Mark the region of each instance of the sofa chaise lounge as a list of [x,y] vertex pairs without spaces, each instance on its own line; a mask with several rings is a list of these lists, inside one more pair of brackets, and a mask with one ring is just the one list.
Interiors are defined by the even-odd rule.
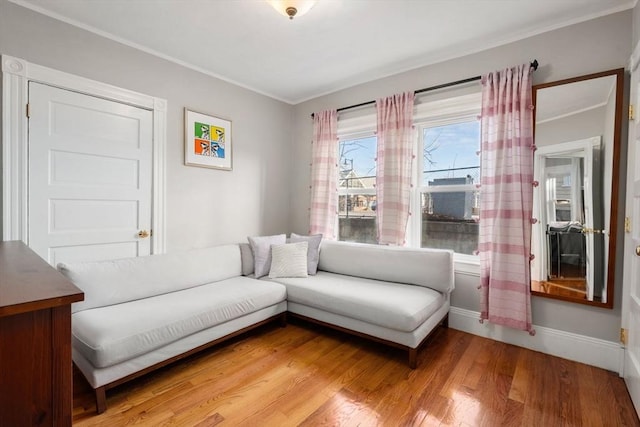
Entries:
[[327,326],[352,332],[408,351],[410,368],[415,368],[417,364],[417,350],[436,326],[442,323],[447,326],[450,294],[454,287],[453,257],[451,251],[393,247],[328,241],[324,241],[321,248],[317,275],[304,278],[282,278],[274,279],[287,287],[287,309],[289,314]]

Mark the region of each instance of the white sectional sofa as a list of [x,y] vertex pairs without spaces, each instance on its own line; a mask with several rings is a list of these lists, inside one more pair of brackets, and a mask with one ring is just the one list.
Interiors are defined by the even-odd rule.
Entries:
[[287,310],[291,315],[409,350],[409,366],[416,367],[417,350],[439,323],[446,326],[450,294],[453,289],[453,257],[450,251],[400,248],[326,241],[321,244],[318,273],[307,277],[287,277],[255,279],[247,244],[226,245],[180,253],[89,263],[59,264],[58,269],[85,292],[85,300],[72,306],[73,361],[95,390],[98,414],[106,409],[106,390],[183,357],[273,320],[280,320],[284,327]]

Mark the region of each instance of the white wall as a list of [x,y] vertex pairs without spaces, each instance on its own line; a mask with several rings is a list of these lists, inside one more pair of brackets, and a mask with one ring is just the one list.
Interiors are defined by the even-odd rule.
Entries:
[[[194,71],[25,9],[4,0],[0,0],[0,53],[22,58],[30,62],[146,94],[166,99],[168,103],[167,122],[167,250],[172,251],[223,243],[245,241],[247,235],[282,232],[288,230],[289,208],[290,149],[292,138],[292,106]],[[183,107],[231,119],[233,134],[233,172],[184,166],[183,133]]]
[[[542,83],[626,66],[631,52],[632,26],[632,11],[626,11],[543,34],[482,52],[388,77],[343,90],[295,106],[293,160],[293,174],[296,178],[293,182],[291,190],[292,232],[307,232],[308,226],[310,140],[312,136],[311,113],[331,108],[337,108],[371,100],[403,91],[416,89],[483,74],[494,70],[537,59],[541,65],[534,75],[534,84]],[[616,267],[619,273],[615,288],[616,296],[613,310],[592,307],[537,297],[532,298],[533,320],[536,325],[617,342],[620,327],[621,261],[620,256]],[[478,276],[458,273],[456,277],[456,289],[452,297],[453,306],[479,312]]]

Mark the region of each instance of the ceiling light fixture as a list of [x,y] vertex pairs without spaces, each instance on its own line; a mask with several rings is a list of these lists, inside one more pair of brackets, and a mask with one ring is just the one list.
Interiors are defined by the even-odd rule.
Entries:
[[267,0],[270,5],[277,11],[283,15],[288,16],[291,20],[295,17],[299,17],[303,15],[309,11],[315,4],[318,0]]

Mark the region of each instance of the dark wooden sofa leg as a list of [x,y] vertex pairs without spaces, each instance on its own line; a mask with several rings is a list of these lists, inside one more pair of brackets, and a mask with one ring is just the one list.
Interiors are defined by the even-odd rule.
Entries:
[[412,370],[417,368],[417,357],[418,349],[416,348],[409,348],[408,352],[409,356],[409,366]]
[[[409,362],[409,366],[412,370],[417,368],[417,360],[418,348],[435,332],[435,328],[423,341],[417,348],[408,348]],[[447,313],[440,323],[444,328],[449,328],[449,314]]]
[[449,326],[449,315],[447,314],[444,318],[441,324],[444,328],[448,328]]
[[284,311],[280,317],[279,322],[279,323],[282,328],[286,327],[287,325],[287,313],[285,312]]
[[96,389],[95,388],[96,408],[97,414],[102,414],[106,409],[106,390],[104,386]]

